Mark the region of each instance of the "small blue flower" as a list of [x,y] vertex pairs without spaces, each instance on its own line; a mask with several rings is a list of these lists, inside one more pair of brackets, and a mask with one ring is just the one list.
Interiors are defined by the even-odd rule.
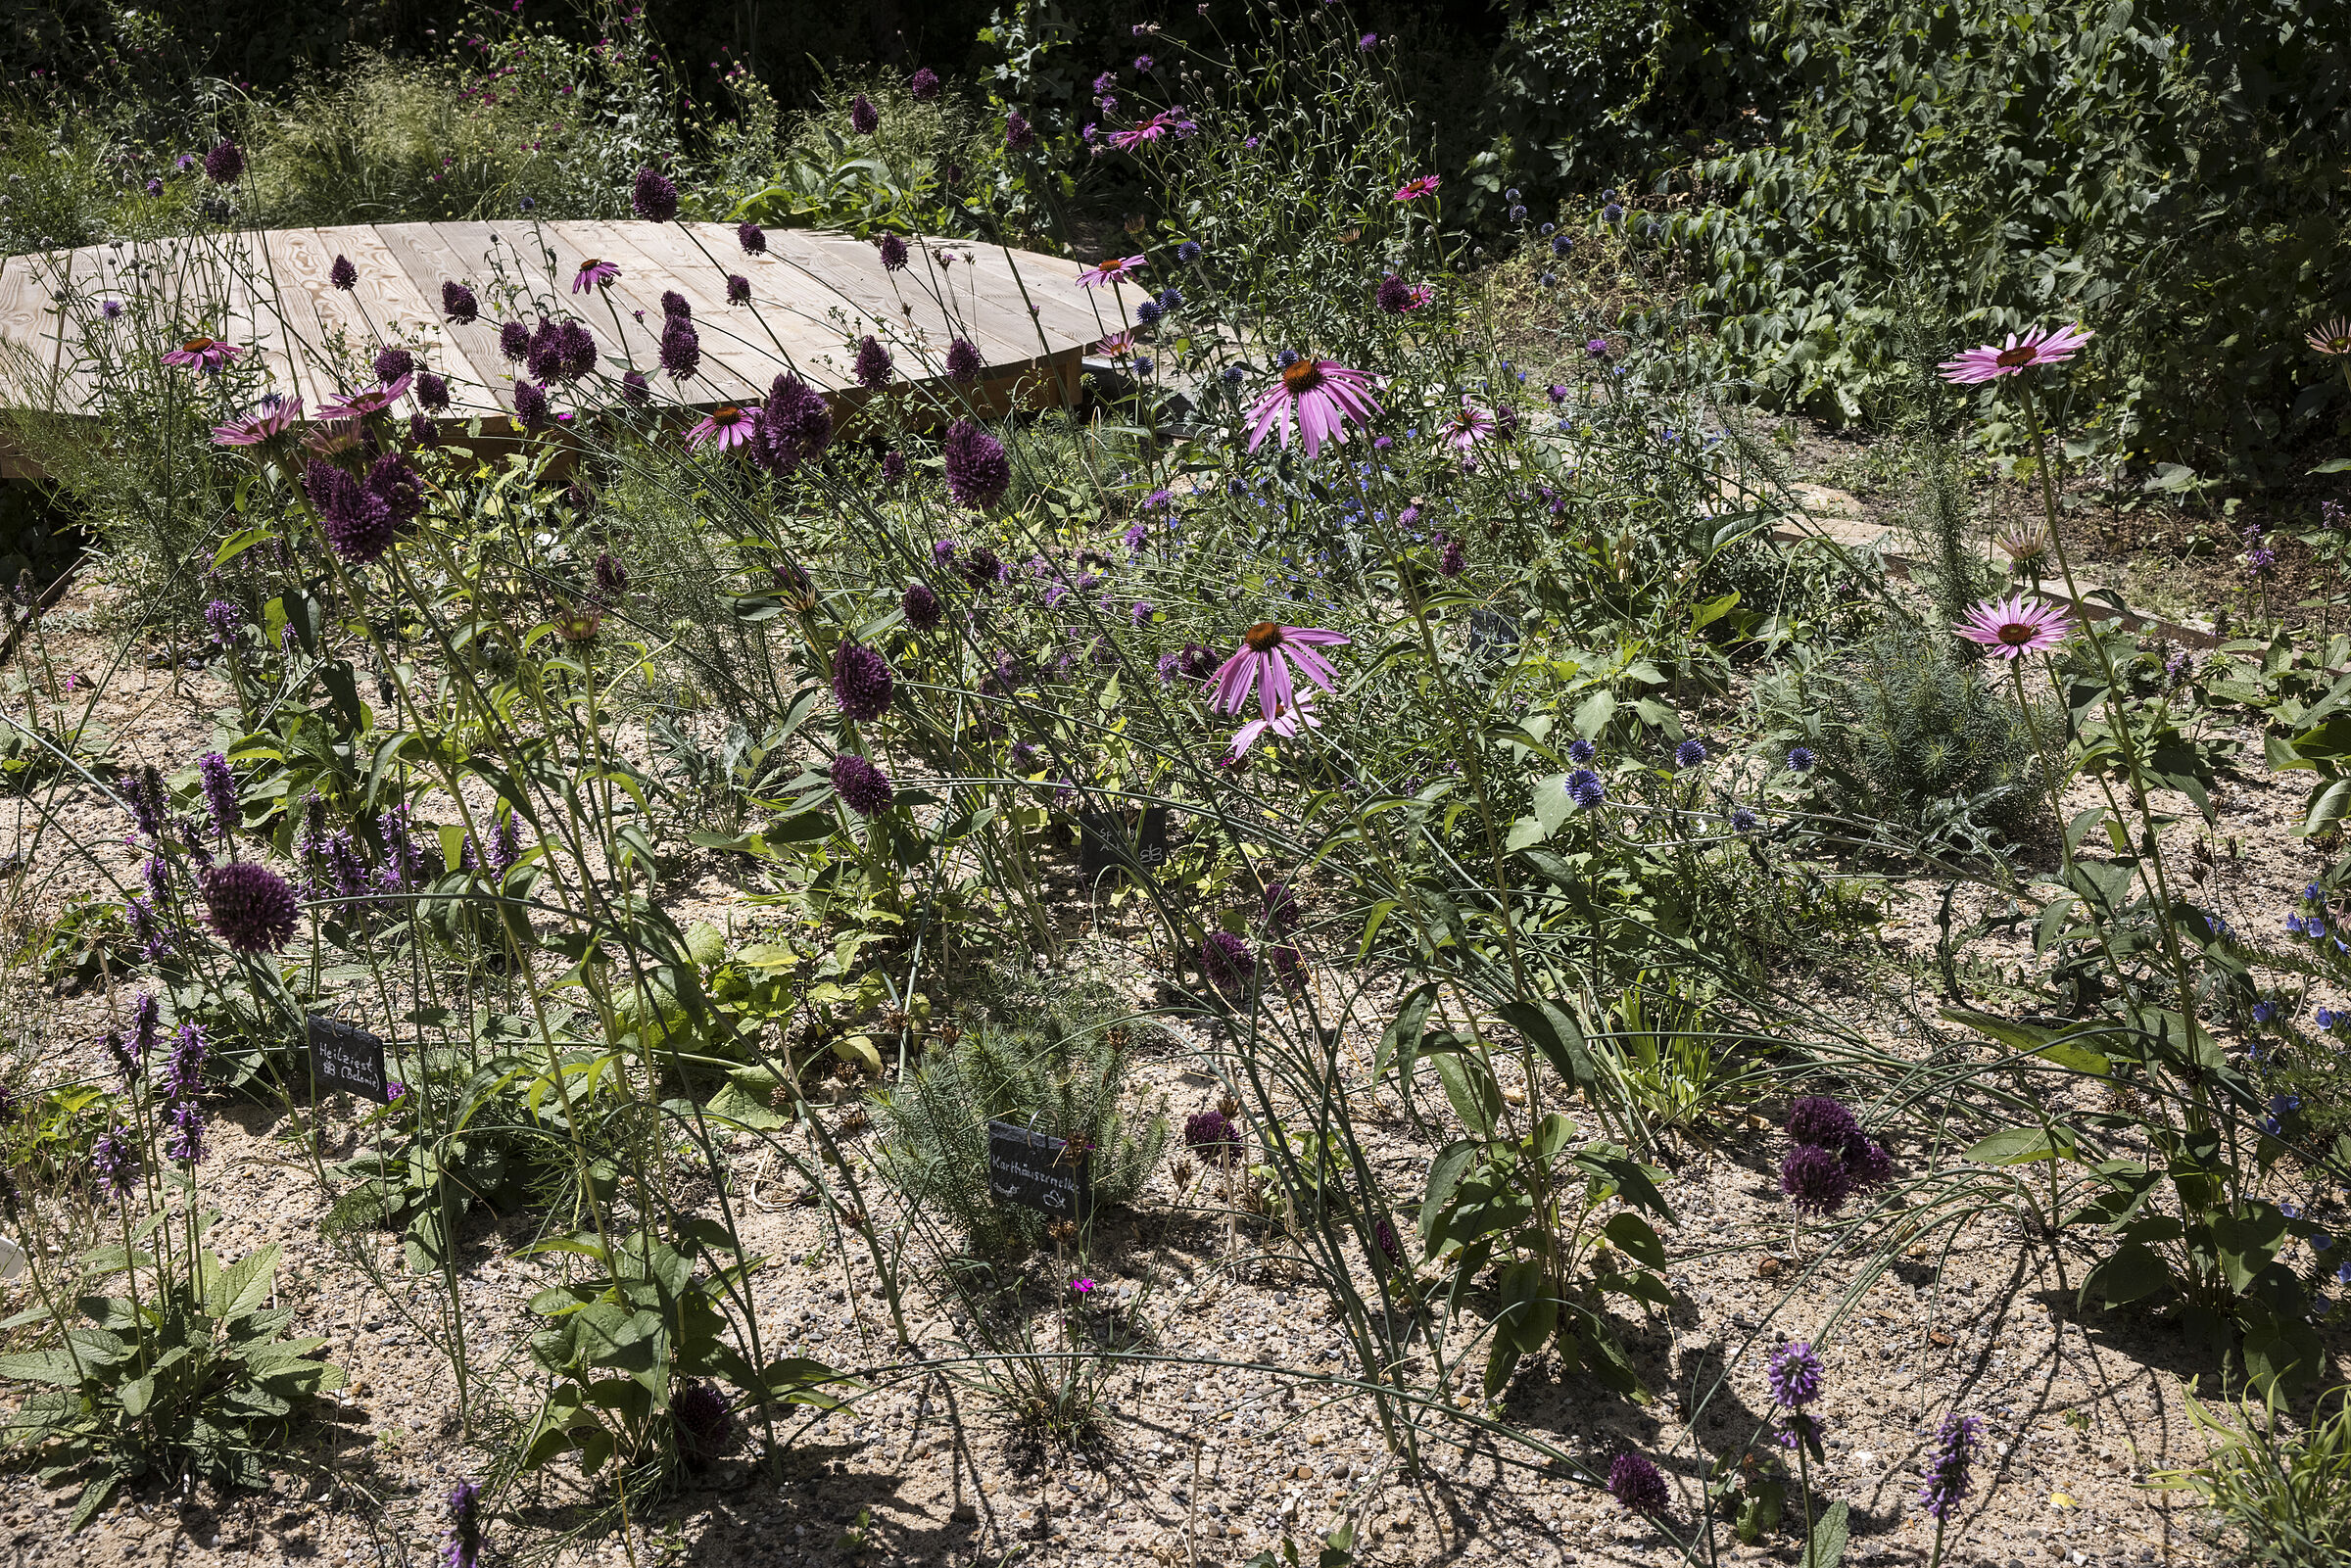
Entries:
[[1554,256],[1564,257],[1573,249],[1573,238],[1569,235],[1562,232],[1552,235],[1551,246]]
[[1179,263],[1189,264],[1199,260],[1203,248],[1196,242],[1186,240],[1176,247],[1176,258]]
[[1156,303],[1163,311],[1173,311],[1184,304],[1184,297],[1178,288],[1171,286],[1158,296]]
[[1278,354],[1276,363],[1279,368],[1285,369],[1298,362],[1302,356],[1298,351],[1285,348]]
[[2265,1000],[2255,1004],[2251,1011],[2252,1020],[2258,1024],[2267,1024],[2275,1020],[2277,1009],[2275,1002]]
[[1570,743],[1566,750],[1570,759],[1579,766],[1589,765],[1596,754],[1596,748],[1593,742],[1587,739],[1579,738]]
[[2344,1016],[2322,1005],[2316,1011],[2315,1017],[2318,1027],[2324,1030],[2331,1030]]
[[1160,320],[1164,312],[1162,308],[1153,300],[1147,299],[1138,303],[1134,308],[1134,318],[1141,324],[1147,326],[1155,324]]
[[1674,753],[1675,766],[1685,769],[1695,767],[1706,761],[1708,755],[1706,747],[1695,737],[1680,742]]
[[2306,885],[2303,896],[2306,901],[2315,903],[2323,902],[2325,896],[2318,884],[2314,883]]
[[1242,366],[1235,364],[1226,367],[1223,374],[1223,378],[1229,386],[1238,386],[1245,377],[1245,372]]
[[1736,832],[1744,834],[1753,832],[1759,821],[1752,811],[1745,807],[1735,808],[1731,816],[1731,824]]
[[1578,811],[1595,809],[1606,801],[1607,795],[1605,784],[1597,773],[1587,768],[1579,768],[1569,775],[1563,787]]
[[2334,1276],[2339,1284],[2351,1285],[2351,1259],[2338,1266]]
[[2314,1252],[2325,1252],[2330,1250],[2333,1244],[2330,1235],[2325,1232],[2317,1232],[2310,1239],[2310,1246]]
[[1811,749],[1799,745],[1791,748],[1787,755],[1787,765],[1790,771],[1800,774],[1808,772],[1815,764],[1817,759]]

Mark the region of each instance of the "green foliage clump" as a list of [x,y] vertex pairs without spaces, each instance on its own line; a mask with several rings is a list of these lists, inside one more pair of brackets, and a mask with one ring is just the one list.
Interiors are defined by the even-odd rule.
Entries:
[[2236,1538],[2237,1562],[2267,1568],[2328,1568],[2351,1557],[2351,1400],[2338,1388],[2330,1413],[2323,1401],[2299,1432],[2288,1430],[2276,1412],[2243,1405],[2232,1422],[2191,1400],[2190,1412],[2215,1446],[2203,1464],[2160,1478],[2164,1483],[2199,1494],[2225,1532]]
[[1096,1211],[1132,1200],[1161,1154],[1169,1131],[1165,1115],[1155,1106],[1137,1127],[1119,1104],[1133,1062],[1136,1041],[1129,1026],[1063,1013],[1047,1014],[1032,1028],[985,1023],[934,1050],[905,1085],[881,1100],[889,1134],[885,1149],[886,1169],[911,1200],[934,1207],[982,1257],[1016,1256],[1037,1246],[1046,1234],[1043,1214],[999,1204],[990,1194],[987,1124],[992,1118],[1022,1124],[1049,1136],[1089,1144],[1092,1200]]
[[[1851,816],[1890,822],[1908,834],[1965,849],[1992,848],[1995,834],[2021,839],[2046,817],[2033,724],[1995,669],[1957,658],[1947,634],[1923,627],[1895,625],[1881,629],[1831,658],[1795,671],[1773,701],[1804,717],[1805,744],[1817,754],[1819,776],[1833,803]],[[2051,727],[2059,722],[2053,713],[2037,721]]]

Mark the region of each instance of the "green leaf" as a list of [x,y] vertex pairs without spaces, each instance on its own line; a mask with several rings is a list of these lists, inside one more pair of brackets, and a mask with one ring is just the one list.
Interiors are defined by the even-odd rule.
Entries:
[[2112,1308],[2171,1292],[2175,1284],[2172,1270],[2161,1256],[2144,1246],[2128,1243],[2091,1270],[2079,1290],[2078,1302],[2085,1305],[2094,1297]]
[[1502,1093],[1490,1069],[1477,1057],[1450,1052],[1432,1060],[1445,1094],[1466,1128],[1481,1137],[1490,1136],[1502,1111]]
[[1497,1009],[1497,1016],[1521,1033],[1551,1065],[1564,1082],[1573,1088],[1586,1089],[1598,1082],[1598,1074],[1577,1022],[1548,1000],[1533,998],[1505,1003]]
[[68,1526],[69,1537],[79,1532],[105,1505],[113,1496],[123,1477],[121,1471],[110,1467],[90,1479],[85,1485],[69,1519]]
[[256,1251],[211,1282],[207,1295],[207,1310],[216,1318],[230,1320],[245,1316],[265,1302],[273,1284],[276,1264],[280,1250],[278,1244],[271,1243]]
[[1383,1032],[1374,1063],[1374,1076],[1383,1076],[1392,1063],[1400,1065],[1403,1071],[1409,1075],[1415,1064],[1428,1013],[1436,996],[1437,988],[1433,981],[1422,983],[1407,994],[1397,1016]]
[[2273,1206],[2261,1203],[2247,1215],[2219,1214],[2210,1220],[2210,1229],[2226,1275],[2232,1290],[2243,1294],[2288,1240],[2288,1223],[2283,1213]]
[[2096,1027],[2059,1030],[1968,1009],[1944,1009],[1942,1017],[1970,1028],[2020,1053],[2039,1056],[2074,1070],[2102,1077],[2112,1070],[2108,1056],[2078,1043],[2081,1038],[2097,1034]]
[[[2002,1166],[2054,1159],[2076,1160],[2080,1156],[2074,1133],[2061,1125],[2049,1129],[2035,1127],[2006,1129],[1984,1138],[1964,1152],[1961,1158],[1968,1161]],[[2054,1135],[2054,1155],[2052,1151],[2052,1131]]]
[[1665,1250],[1653,1227],[1638,1215],[1628,1212],[1620,1212],[1609,1218],[1604,1226],[1604,1234],[1621,1251],[1650,1268],[1663,1270],[1667,1265]]
[[1841,1498],[1832,1504],[1814,1525],[1809,1557],[1815,1568],[1838,1568],[1847,1549],[1849,1538],[1848,1503]]
[[[1559,1317],[1559,1298],[1539,1259],[1522,1259],[1506,1269],[1497,1284],[1499,1307],[1495,1321],[1497,1340],[1525,1354],[1540,1351],[1556,1330]],[[1489,1386],[1489,1396],[1497,1392],[1499,1387]]]

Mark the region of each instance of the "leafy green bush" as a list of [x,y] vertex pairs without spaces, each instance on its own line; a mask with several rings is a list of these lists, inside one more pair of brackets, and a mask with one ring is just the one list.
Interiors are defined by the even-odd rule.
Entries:
[[911,1199],[934,1205],[982,1257],[1023,1253],[1042,1242],[1047,1224],[1042,1214],[997,1203],[990,1194],[987,1122],[998,1118],[1090,1147],[1092,1196],[1096,1212],[1132,1200],[1159,1157],[1169,1132],[1165,1117],[1155,1107],[1136,1127],[1120,1105],[1134,1056],[1134,1037],[1127,1025],[1048,1014],[1032,1028],[985,1023],[934,1050],[906,1085],[881,1098],[888,1135],[884,1157],[889,1176]]
[[2261,466],[2286,445],[2351,414],[2336,384],[2301,346],[2313,315],[2339,309],[2351,286],[2351,250],[2343,241],[2351,125],[2338,60],[2346,19],[2287,0],[2217,8],[2184,0],[2117,0],[2088,16],[2077,5],[1875,0],[1859,6],[1782,5],[1764,34],[1789,71],[1786,111],[1769,144],[1701,162],[1690,170],[1701,198],[1655,230],[1696,278],[1696,305],[1715,325],[1723,363],[1769,400],[1837,419],[1869,415],[1903,374],[1895,285],[1907,281],[1954,319],[1970,343],[2037,322],[2084,321],[2101,335],[2075,385],[2105,409],[2098,435],[2109,451]]
[[2277,1410],[2240,1406],[2231,1419],[2190,1399],[2190,1415],[2215,1445],[2204,1464],[2163,1477],[2165,1484],[2193,1491],[2210,1506],[2218,1523],[2237,1541],[2238,1562],[2268,1568],[2329,1568],[2351,1557],[2351,1397],[2336,1389],[2330,1413],[2324,1399],[2298,1432],[2286,1429]]
[[[1769,698],[1802,734],[1802,743],[1816,753],[1822,789],[1837,808],[1854,817],[1892,822],[1911,834],[1962,850],[1992,847],[1995,835],[2020,839],[2047,817],[2034,730],[1997,669],[1955,657],[1949,635],[1934,629],[1895,623],[1826,659],[1801,658]],[[2062,719],[2052,712],[2037,717],[2044,735],[2055,736]]]

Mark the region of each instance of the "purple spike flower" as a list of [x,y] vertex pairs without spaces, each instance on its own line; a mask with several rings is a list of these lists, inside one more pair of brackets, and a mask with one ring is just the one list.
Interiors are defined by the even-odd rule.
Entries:
[[870,818],[890,806],[894,793],[890,781],[879,767],[866,758],[850,752],[840,752],[835,758],[829,770],[836,792],[843,804],[859,817]]
[[1799,1341],[1784,1345],[1772,1353],[1767,1361],[1767,1381],[1776,1403],[1797,1410],[1819,1398],[1823,1380],[1823,1366],[1809,1342]]
[[894,678],[886,660],[877,652],[854,641],[843,641],[836,650],[832,662],[832,688],[838,705],[844,716],[853,722],[869,722],[888,710],[894,690]]
[[136,1186],[140,1173],[141,1158],[138,1143],[125,1135],[120,1127],[112,1124],[93,1142],[90,1158],[91,1167],[101,1193],[120,1197],[127,1194]]
[[1918,1498],[1923,1509],[1941,1525],[1952,1516],[1971,1490],[1971,1470],[1981,1424],[1976,1416],[1952,1414],[1942,1425]]
[[442,1568],[476,1568],[483,1544],[484,1534],[480,1503],[481,1487],[472,1481],[460,1481],[452,1489],[447,1500],[446,1516],[448,1524],[441,1547]]
[[201,1163],[205,1155],[204,1138],[207,1125],[205,1117],[197,1105],[183,1101],[173,1109],[169,1118],[171,1128],[165,1145],[165,1154],[175,1163],[191,1166]]
[[1669,1496],[1667,1485],[1657,1467],[1646,1457],[1628,1451],[1618,1455],[1611,1463],[1607,1484],[1609,1494],[1628,1511],[1648,1515],[1663,1513],[1668,1505]]
[[233,772],[223,754],[213,752],[201,757],[198,766],[200,784],[212,818],[216,836],[224,841],[230,838],[242,821]]
[[1009,459],[1003,445],[973,420],[959,419],[951,425],[942,442],[942,459],[949,493],[957,503],[980,510],[1000,502],[1009,486],[1011,475]]

